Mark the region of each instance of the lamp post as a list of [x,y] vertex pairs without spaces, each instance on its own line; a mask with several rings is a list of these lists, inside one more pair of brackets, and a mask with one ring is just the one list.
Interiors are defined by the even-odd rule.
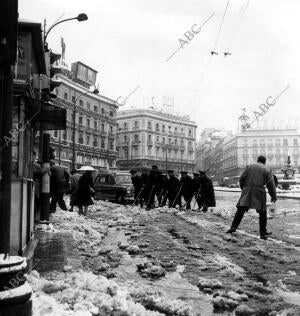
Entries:
[[98,94],[99,92],[100,91],[96,88],[92,91],[87,91],[83,93],[82,93],[75,98],[74,97],[73,106],[73,125],[72,142],[72,169],[75,169],[75,133],[76,129],[75,126],[76,108],[76,103],[79,98],[85,95],[90,94]]
[[59,21],[58,22],[53,24],[47,31],[45,30],[46,26],[46,20],[44,20],[44,45],[46,44],[46,40],[48,35],[53,28],[59,24],[60,24],[67,21],[74,20],[78,20],[80,22],[88,20],[88,16],[84,13],[82,13],[75,17],[66,19]]

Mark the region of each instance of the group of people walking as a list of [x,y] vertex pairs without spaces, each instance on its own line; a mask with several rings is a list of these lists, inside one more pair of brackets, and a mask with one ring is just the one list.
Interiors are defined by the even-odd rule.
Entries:
[[135,192],[134,199],[134,204],[139,204],[142,208],[145,204],[147,210],[154,208],[156,200],[158,206],[165,206],[167,203],[170,208],[178,206],[180,208],[191,209],[191,204],[194,198],[199,208],[199,210],[206,212],[209,206],[215,206],[215,198],[213,185],[211,179],[209,179],[204,171],[201,171],[193,173],[193,178],[189,176],[187,171],[181,171],[181,176],[179,180],[175,175],[174,170],[167,170],[167,174],[163,174],[156,165],[153,165],[151,170],[145,168],[140,176],[135,169],[131,170],[132,178],[131,177]]
[[[93,204],[92,196],[94,191],[92,172],[96,170],[88,166],[81,167],[80,171],[73,169],[70,176],[64,167],[55,164],[54,161],[50,161],[50,170],[44,170],[38,162],[34,161],[33,168],[33,177],[35,184],[35,212],[38,216],[41,205],[40,198],[40,186],[43,174],[48,172],[50,176],[50,199],[51,197],[49,213],[54,213],[58,204],[61,209],[65,211],[73,211],[74,206],[77,206],[79,210],[79,214],[86,215],[88,210],[88,206]],[[70,208],[67,207],[64,198],[66,194],[70,194]]]

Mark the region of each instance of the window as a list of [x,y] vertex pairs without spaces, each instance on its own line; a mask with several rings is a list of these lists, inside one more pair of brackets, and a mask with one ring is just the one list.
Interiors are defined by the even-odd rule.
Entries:
[[152,128],[152,122],[150,121],[148,121],[148,129],[151,130]]
[[265,140],[264,139],[260,139],[260,146],[265,146]]
[[101,129],[104,133],[105,129],[105,126],[103,122],[101,125]]
[[280,139],[276,139],[275,142],[276,147],[280,147],[281,141],[280,143]]
[[103,138],[101,138],[101,147],[102,149],[105,148],[105,142]]
[[72,96],[72,103],[76,102],[75,101],[75,96]]
[[134,123],[134,127],[137,128],[138,128],[138,121],[135,121]]
[[58,131],[56,129],[54,132],[54,137],[56,137],[57,139],[58,135]]
[[156,131],[159,131],[159,125],[160,124],[156,123]]
[[113,117],[114,116],[113,111],[110,111],[109,113],[110,117]]
[[175,127],[174,130],[175,133],[177,133],[177,127]]
[[156,142],[159,142],[159,136],[156,137]]
[[184,146],[184,140],[181,140],[181,146]]
[[90,119],[87,119],[87,127],[90,127]]
[[63,139],[66,140],[67,138],[67,134],[65,130],[63,132]]
[[96,121],[94,121],[94,129],[97,130],[98,126]]
[[124,125],[124,130],[127,130],[128,128],[128,126],[126,122],[125,121],[123,127]]
[[192,136],[192,132],[193,131],[189,130],[189,136]]
[[64,94],[64,99],[67,100],[68,100],[68,93],[66,91]]
[[83,144],[83,137],[82,133],[80,133],[78,138],[78,142],[81,144]]
[[98,144],[97,139],[95,136],[93,139],[93,145],[94,147],[98,147]]
[[288,141],[289,140],[285,139],[283,141],[283,146],[288,146]]
[[272,139],[268,139],[268,147],[273,147],[273,140]]
[[136,134],[134,136],[134,141],[139,141],[139,136],[140,135]]
[[94,105],[94,112],[98,112],[98,106]]
[[165,125],[162,125],[162,132],[165,132]]
[[165,144],[165,137],[162,137],[162,143]]
[[91,103],[87,102],[87,109],[90,110],[90,104]]
[[293,139],[293,144],[294,146],[298,146],[298,139]]
[[168,141],[169,144],[171,144],[171,138],[169,138]]
[[82,116],[81,118],[80,116],[78,120],[80,125],[82,125],[83,120]]
[[114,150],[114,145],[113,141],[110,141],[110,150]]
[[81,100],[79,100],[79,106],[83,107],[83,101]]
[[127,142],[127,135],[124,135],[124,142]]
[[104,109],[102,107],[101,109],[101,114],[104,115],[105,113]]
[[148,141],[149,141],[153,140],[151,139],[151,135],[148,135]]
[[175,145],[177,145],[178,141],[179,140],[175,139]]
[[86,144],[89,145],[90,143],[90,137],[88,134],[86,137]]

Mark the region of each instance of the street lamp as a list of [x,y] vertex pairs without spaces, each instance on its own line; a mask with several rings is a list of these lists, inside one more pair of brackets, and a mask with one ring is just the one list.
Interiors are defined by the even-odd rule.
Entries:
[[46,44],[46,40],[48,35],[53,28],[57,25],[64,22],[72,20],[78,20],[80,22],[88,20],[88,16],[84,13],[81,13],[76,17],[65,19],[53,24],[48,30],[47,33],[45,29],[46,25],[46,23],[44,20],[44,44]]
[[87,91],[83,93],[82,93],[75,98],[74,97],[73,106],[73,127],[72,144],[72,156],[73,154],[72,161],[72,169],[75,169],[75,126],[76,108],[76,103],[79,98],[85,95],[90,94],[99,94],[99,90],[96,88],[92,91]]

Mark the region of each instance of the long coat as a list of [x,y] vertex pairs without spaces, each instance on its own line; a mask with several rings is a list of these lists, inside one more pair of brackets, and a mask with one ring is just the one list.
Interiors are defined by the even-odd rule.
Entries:
[[266,193],[265,186],[266,186],[271,197],[272,201],[276,201],[276,190],[274,180],[270,170],[262,163],[255,163],[246,167],[246,168],[240,177],[239,181],[242,191],[241,196],[237,204],[237,207],[240,206],[246,207],[250,209],[262,210],[266,210]]
[[206,176],[205,177],[200,179],[200,198],[199,200],[208,207],[214,207],[216,206],[216,202],[215,197],[213,184],[211,179]]
[[86,206],[94,204],[92,198],[91,199],[92,194],[90,188],[93,188],[93,178],[90,174],[86,173],[80,177],[80,178],[77,185],[73,200],[73,205],[78,206]]
[[50,192],[51,194],[60,193],[64,193],[67,191],[68,187],[69,179],[69,175],[64,169],[64,168],[58,165],[53,165],[50,169],[51,173],[50,180]]

